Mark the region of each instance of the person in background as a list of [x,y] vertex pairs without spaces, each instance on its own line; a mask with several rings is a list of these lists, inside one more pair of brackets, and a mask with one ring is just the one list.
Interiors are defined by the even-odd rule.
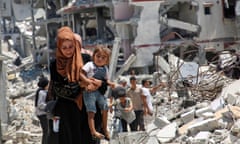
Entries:
[[118,83],[120,83],[118,84],[127,90],[129,87],[129,86],[126,79],[125,78],[121,78]]
[[[108,140],[111,138],[107,129],[108,108],[108,104],[106,99],[104,95],[107,89],[107,85],[108,85],[112,88],[114,88],[115,84],[108,79],[108,70],[107,65],[109,64],[110,58],[110,54],[111,56],[110,50],[102,45],[98,45],[95,49],[92,57],[93,61],[86,63],[83,67],[83,69],[86,73],[88,78],[94,78],[102,81],[102,84],[97,91],[90,91],[86,90],[83,95],[85,105],[87,110],[88,116],[88,122],[91,133],[94,138],[96,138],[100,139],[104,138]],[[99,106],[102,112],[102,122],[104,135],[103,136],[100,132],[96,131],[95,126],[94,118],[96,111],[96,104],[95,106],[96,101]]]
[[143,79],[142,82],[142,90],[143,94],[146,98],[147,105],[148,109],[147,107],[147,113],[145,113],[151,116],[153,115],[153,111],[152,96],[150,90],[150,81],[147,79]]
[[57,38],[56,59],[51,62],[50,67],[50,84],[48,92],[48,100],[57,99],[57,101],[53,110],[54,119],[53,122],[54,129],[50,133],[57,133],[57,137],[51,137],[55,135],[51,134],[49,136],[49,143],[54,144],[92,144],[96,142],[91,139],[90,131],[84,128],[87,123],[82,118],[87,111],[83,111],[82,93],[84,88],[88,88],[89,91],[98,89],[97,88],[101,85],[101,81],[94,79],[88,79],[84,74],[82,70],[83,62],[81,54],[81,45],[76,39],[71,29],[70,27],[64,26],[58,29]]
[[131,69],[130,72],[131,77],[132,76],[136,76],[136,73],[134,69]]
[[118,87],[122,88],[121,87],[125,89],[126,91],[129,87],[128,83],[127,85],[127,80],[124,78],[120,78],[117,85],[116,85],[114,89],[109,89],[110,96],[109,97],[109,104],[110,102],[109,110],[111,114],[113,111],[112,106],[111,105],[114,99],[116,99],[117,95],[116,93],[118,89]]
[[136,118],[130,125],[131,131],[145,131],[144,118],[144,113],[146,113],[148,108],[146,100],[146,96],[143,95],[141,87],[137,85],[137,81],[136,77],[132,76],[130,78],[130,87],[127,91],[127,96],[131,98],[133,105],[133,109],[135,113],[136,117]]
[[142,82],[142,90],[143,94],[146,98],[148,108],[146,109],[148,110],[147,113],[147,114],[152,116],[153,114],[153,109],[152,98],[152,94],[156,93],[157,90],[161,87],[165,87],[166,85],[166,84],[162,82],[159,84],[155,86],[151,87],[151,82],[150,80],[146,78],[147,79],[143,79]]
[[152,118],[154,111],[152,101],[152,94],[154,94],[157,90],[159,88],[165,86],[165,84],[164,83],[160,83],[160,84],[153,87],[151,87],[151,81],[148,79],[146,78],[142,80],[142,90],[143,94],[146,98],[147,106],[147,110],[144,116],[146,117],[144,117],[145,119],[145,123],[151,123],[153,120],[153,116]]
[[113,102],[109,105],[110,107],[115,106],[115,113],[116,117],[119,117],[121,121],[122,127],[123,132],[127,132],[128,130],[128,124],[130,124],[136,118],[135,114],[133,110],[133,107],[131,99],[126,95],[126,89],[120,86],[115,88],[114,89],[116,96],[114,102]]
[[48,87],[49,81],[46,77],[42,76],[39,79],[38,84],[37,82],[38,87],[39,87],[37,91],[36,90],[35,105],[36,111],[35,111],[38,118],[39,119],[42,130],[42,144],[47,144],[48,125],[48,122],[46,112],[44,111],[46,104],[47,91]]

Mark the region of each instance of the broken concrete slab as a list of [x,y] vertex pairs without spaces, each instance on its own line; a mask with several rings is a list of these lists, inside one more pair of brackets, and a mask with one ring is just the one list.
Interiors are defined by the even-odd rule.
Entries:
[[224,109],[225,103],[224,98],[223,97],[219,97],[215,99],[211,102],[211,104],[210,105],[212,110],[215,112],[218,110],[222,109],[223,107]]
[[188,127],[188,134],[190,135],[194,135],[201,131],[211,131],[219,127],[218,122],[216,118],[211,118],[209,119],[203,120]]
[[237,81],[234,81],[226,87],[222,89],[221,95],[220,96],[224,98],[224,101],[225,99],[227,103],[233,105],[240,106],[240,102],[238,93],[239,91],[240,80],[235,80]]
[[157,136],[158,140],[162,143],[165,143],[170,142],[174,137],[175,139],[176,133],[178,128],[177,123],[174,122],[164,127],[158,132]]
[[118,138],[119,144],[127,144],[140,143],[147,140],[148,138],[147,133],[144,131],[137,131],[135,132],[123,132],[118,134]]
[[167,118],[168,117],[163,116],[155,118],[154,122],[153,122],[157,127],[161,129],[162,128],[167,125],[171,123],[170,122]]
[[180,116],[182,121],[183,121],[184,125],[185,124],[191,121],[195,118],[195,110],[194,109],[190,111],[185,113]]
[[157,138],[158,137],[149,137],[149,138],[145,144],[159,144],[159,142]]
[[195,113],[197,117],[202,117],[203,115],[203,113],[209,112],[213,112],[213,111],[209,105],[208,107],[200,108],[202,109],[197,109]]
[[208,143],[209,139],[211,135],[211,132],[207,131],[200,131],[194,138],[194,142],[196,142],[196,144],[198,143],[199,144],[204,144]]

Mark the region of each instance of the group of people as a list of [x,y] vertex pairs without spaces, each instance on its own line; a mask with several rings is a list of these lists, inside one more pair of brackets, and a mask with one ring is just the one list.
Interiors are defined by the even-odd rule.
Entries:
[[[141,81],[141,85],[138,85],[136,76],[132,76],[129,78],[130,86],[128,86],[127,82],[124,78],[119,81],[119,86],[116,87],[112,92],[112,96],[110,99],[110,112],[112,112],[112,106],[115,106],[116,109],[122,109],[121,114],[117,113],[117,117],[119,117],[121,121],[122,129],[123,133],[128,131],[128,126],[129,124],[130,131],[145,131],[145,122],[144,124],[145,117],[149,116],[152,117],[153,115],[153,111],[154,111],[152,103],[152,94],[155,93],[158,88],[166,86],[164,85],[166,84],[162,83],[154,87],[151,87],[151,81],[148,79],[144,79]],[[130,115],[133,110],[133,112],[134,116]],[[134,119],[131,119],[131,117],[134,117]]]
[[[124,108],[124,112],[134,112],[135,118],[130,122],[123,118],[122,120],[122,124],[124,131],[127,131],[127,125],[130,124],[131,131],[145,130],[144,123],[144,114],[152,115],[153,110],[149,96],[148,90],[137,86],[136,80],[135,76],[130,78],[130,88],[125,85],[121,85],[122,90],[117,87],[115,83],[111,82],[108,77],[108,65],[110,61],[111,51],[106,47],[102,45],[98,45],[94,50],[92,54],[83,53],[82,46],[81,37],[73,32],[70,27],[64,26],[58,29],[57,36],[56,58],[50,63],[50,80],[44,77],[40,77],[38,84],[39,88],[37,91],[35,103],[37,116],[39,119],[43,131],[42,144],[100,144],[100,140],[103,139],[110,140],[110,135],[107,127],[108,111],[113,104],[113,100],[108,104],[107,99],[104,95],[108,88],[111,87],[114,95],[114,90],[117,97],[115,97],[116,104]],[[54,101],[54,105],[51,111],[51,117],[47,116],[46,108],[44,109],[49,101]]]

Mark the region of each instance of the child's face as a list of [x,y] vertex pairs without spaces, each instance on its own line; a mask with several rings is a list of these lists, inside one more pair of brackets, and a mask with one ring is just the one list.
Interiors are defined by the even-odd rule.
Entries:
[[102,52],[97,52],[94,56],[93,60],[94,58],[94,63],[98,66],[103,66],[107,64],[108,60],[108,55],[106,53]]
[[72,41],[70,40],[67,40],[63,41],[63,42],[60,48],[62,52],[62,53],[65,57],[70,58],[73,56],[74,52],[75,49]]

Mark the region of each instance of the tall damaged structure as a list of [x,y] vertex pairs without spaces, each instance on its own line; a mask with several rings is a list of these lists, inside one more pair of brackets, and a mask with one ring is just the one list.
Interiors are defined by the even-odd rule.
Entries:
[[178,44],[189,44],[196,45],[199,52],[199,62],[202,64],[206,64],[207,61],[210,61],[210,59],[206,53],[209,52],[214,52],[221,51],[226,49],[233,48],[239,51],[238,40],[239,42],[238,31],[237,26],[239,25],[237,22],[237,5],[238,1],[234,0],[227,0],[223,1],[219,0],[213,0],[209,1],[205,0],[198,1],[194,0],[169,0],[161,4],[159,11],[159,20],[161,24],[160,34],[162,43],[182,41]]

